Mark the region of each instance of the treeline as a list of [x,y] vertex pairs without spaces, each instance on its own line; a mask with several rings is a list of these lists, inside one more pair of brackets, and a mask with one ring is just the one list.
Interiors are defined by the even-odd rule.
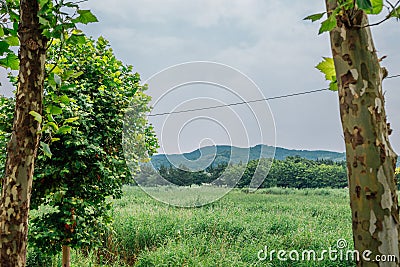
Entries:
[[284,160],[260,159],[250,161],[246,164],[241,163],[229,165],[225,163],[216,165],[212,165],[205,170],[194,172],[182,165],[179,168],[171,166],[161,166],[158,170],[154,170],[151,166],[147,165],[142,166],[141,172],[136,175],[135,180],[140,186],[158,186],[167,185],[171,183],[180,186],[186,186],[208,184],[220,186],[235,187],[243,188],[249,186],[252,180],[263,181],[260,188],[278,187],[299,188],[320,188],[324,187],[339,188],[347,187],[347,176],[345,162],[335,162],[331,160],[310,160],[298,157],[288,157]]

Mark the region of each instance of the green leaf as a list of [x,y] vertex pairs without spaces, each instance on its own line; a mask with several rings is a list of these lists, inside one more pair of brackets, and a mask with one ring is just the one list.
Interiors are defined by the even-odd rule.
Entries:
[[312,20],[310,21],[314,22],[318,20],[321,19],[326,12],[322,12],[324,13],[319,13],[310,15],[304,18],[303,20]]
[[77,44],[84,44],[86,43],[86,39],[84,35],[76,35],[74,34],[70,36],[67,40],[68,43]]
[[3,27],[0,26],[0,37],[3,37],[4,35],[4,31]]
[[44,7],[50,0],[39,0],[39,3],[40,7]]
[[19,46],[19,41],[18,37],[14,36],[9,36],[5,38],[5,41],[11,46]]
[[46,29],[43,29],[42,33],[45,37],[50,38],[51,38],[51,34],[50,30],[45,28]]
[[51,75],[52,80],[54,80],[54,74],[58,74],[62,73],[62,69],[58,66],[54,64],[47,64],[46,67],[48,71],[52,70]]
[[42,26],[43,25],[47,27],[50,27],[50,22],[46,19],[41,16],[37,16],[39,17],[39,22]]
[[95,15],[92,14],[90,10],[78,10],[78,12],[79,16],[75,19],[71,21],[74,23],[81,23],[86,24],[94,22],[98,22],[98,20]]
[[334,11],[326,20],[321,23],[321,26],[319,30],[319,34],[322,34],[324,32],[328,32],[334,29],[337,24],[336,18],[336,14]]
[[57,132],[59,128],[57,124],[53,122],[48,122],[47,125],[52,128],[54,132]]
[[50,158],[52,157],[52,153],[50,149],[49,145],[43,142],[40,142],[40,145],[44,153],[44,155]]
[[19,60],[17,56],[12,52],[9,52],[5,58],[0,59],[0,66],[2,66],[6,68],[10,68],[12,70],[18,70],[19,68]]
[[73,118],[69,118],[64,121],[64,123],[70,123],[78,120],[80,118],[78,117],[71,117]]
[[66,104],[64,105],[68,105],[70,102],[70,100],[68,96],[64,95],[63,94],[60,98],[61,103]]
[[34,111],[30,111],[29,114],[33,116],[35,120],[39,122],[40,123],[42,123],[42,116],[38,113]]
[[75,90],[76,86],[75,84],[70,84],[68,85],[64,85],[60,87],[60,90],[63,91],[73,91],[74,88]]
[[336,79],[335,81],[330,82],[329,87],[330,90],[333,91],[338,91],[338,87]]
[[367,10],[366,11],[367,14],[371,14],[375,15],[380,13],[382,11],[383,7],[383,0],[371,0],[372,4],[372,8]]
[[57,132],[57,134],[64,134],[71,133],[72,131],[72,127],[70,126],[62,126],[62,128],[61,126]]
[[317,65],[316,68],[322,72],[324,75],[325,73],[325,79],[328,81],[330,81],[329,89],[333,91],[337,91],[338,89],[336,75],[334,63],[333,59],[331,58],[323,57],[324,60]]
[[48,121],[53,122],[55,121],[52,115],[50,114],[48,114],[47,117]]
[[65,80],[66,79],[67,80],[71,78],[73,79],[77,78],[83,74],[83,72],[82,71],[76,72],[72,70],[68,70],[70,71],[66,71],[63,76]]
[[4,53],[9,51],[9,44],[5,41],[0,41],[0,55],[3,55]]
[[50,105],[50,106],[46,108],[47,112],[53,115],[57,115],[62,114],[62,108],[52,105]]
[[371,0],[356,0],[356,5],[357,3],[358,8],[365,10],[370,10],[372,9],[372,5]]
[[323,57],[323,61],[322,61],[315,67],[319,70],[324,74],[325,74],[325,79],[329,81],[335,81],[336,79],[336,74],[335,69],[334,62],[332,58]]

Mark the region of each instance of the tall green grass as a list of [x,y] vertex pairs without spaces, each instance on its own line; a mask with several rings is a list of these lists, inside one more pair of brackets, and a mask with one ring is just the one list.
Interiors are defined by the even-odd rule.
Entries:
[[114,229],[108,236],[104,247],[85,256],[78,252],[74,253],[73,266],[100,266],[99,260],[105,266],[355,266],[350,262],[312,261],[258,261],[257,253],[266,246],[271,250],[307,250],[312,249],[319,251],[335,246],[338,239],[344,238],[351,245],[351,216],[347,191],[339,189],[308,189],[302,190],[275,188],[260,190],[253,194],[236,189],[218,201],[200,208],[177,208],[155,201],[137,187],[124,187],[124,198],[114,202]]

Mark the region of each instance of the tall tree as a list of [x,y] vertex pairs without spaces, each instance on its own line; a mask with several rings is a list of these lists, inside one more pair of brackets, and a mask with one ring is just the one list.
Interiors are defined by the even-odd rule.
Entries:
[[[387,122],[382,89],[382,81],[387,75],[386,69],[381,67],[374,45],[366,13],[377,14],[381,12],[383,5],[383,1],[359,0],[355,1],[343,0],[326,0],[328,19],[322,23],[320,32],[329,31],[334,67],[333,73],[327,72],[328,58],[318,68],[324,71],[328,79],[332,80],[331,88],[337,84],[340,108],[340,113],[346,149],[346,156],[352,216],[352,228],[355,248],[361,253],[369,249],[372,254],[367,257],[360,256],[357,266],[399,266],[399,215],[397,189],[395,178],[395,171],[397,156],[390,145],[389,138],[391,131],[390,126]],[[392,255],[396,256],[396,262],[386,262],[372,261],[386,255]],[[399,10],[395,5],[391,5],[391,10],[386,19],[398,15]],[[322,17],[322,13],[307,17],[312,20]]]
[[5,175],[3,182],[0,206],[0,266],[24,266],[26,261],[26,253],[28,226],[28,214],[29,210],[35,159],[39,143],[40,133],[40,123],[30,114],[31,110],[41,115],[42,111],[43,88],[45,75],[44,68],[46,57],[47,38],[42,33],[40,26],[38,14],[39,10],[39,4],[37,0],[21,0],[20,7],[20,23],[18,29],[20,44],[19,55],[20,63],[14,120],[11,138],[7,148],[7,158]]
[[[68,36],[68,30],[75,29],[75,23],[86,23],[98,21],[88,10],[79,10],[78,5],[72,2],[67,3],[48,0],[7,0],[2,2],[1,11],[0,44],[0,53],[2,57],[6,53],[6,58],[0,58],[0,65],[14,69],[19,69],[17,93],[11,138],[7,146],[7,155],[5,175],[2,181],[2,192],[0,202],[0,266],[25,266],[28,226],[28,215],[29,211],[35,160],[39,144],[40,136],[44,81],[46,76],[45,69],[46,53],[49,39],[74,40]],[[75,18],[61,11],[64,6],[74,9],[79,16]],[[18,58],[8,46],[19,46]]]
[[[88,37],[83,44],[66,45],[60,50],[60,43],[53,45],[48,52],[48,62],[58,61],[57,66],[63,70],[58,73],[62,79],[72,75],[65,84],[60,87],[50,78],[45,84],[45,92],[44,101],[45,105],[43,123],[47,122],[43,128],[43,133],[56,126],[57,133],[51,137],[54,141],[51,145],[51,159],[40,153],[37,159],[34,181],[37,185],[32,190],[32,208],[37,209],[44,204],[52,207],[52,210],[31,219],[30,242],[47,254],[57,254],[63,246],[63,266],[69,266],[69,248],[89,248],[101,244],[110,225],[111,219],[110,213],[111,203],[107,198],[120,196],[123,183],[132,182],[124,157],[122,145],[122,135],[129,107],[134,107],[134,113],[130,113],[129,120],[133,128],[129,137],[134,143],[129,155],[143,161],[156,151],[157,143],[154,133],[146,118],[146,113],[150,111],[148,104],[150,97],[145,94],[146,86],[141,86],[139,74],[133,72],[132,66],[127,66],[117,59],[105,39],[101,37],[96,41]],[[51,115],[53,109],[59,111]],[[60,57],[56,51],[62,51]],[[0,119],[0,130],[3,122]],[[45,141],[46,135],[40,140]],[[64,121],[62,126],[58,121]]]

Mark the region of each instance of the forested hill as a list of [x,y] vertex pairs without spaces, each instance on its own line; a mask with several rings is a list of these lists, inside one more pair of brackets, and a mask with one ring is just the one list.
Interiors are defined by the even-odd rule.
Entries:
[[[202,166],[208,166],[212,161],[215,164],[226,162],[234,163],[245,162],[256,159],[263,158],[272,158],[274,149],[272,146],[263,145],[259,145],[249,148],[242,148],[224,145],[219,145],[217,146],[212,146],[204,147],[188,153],[167,155],[163,154],[154,155],[151,160],[154,167],[159,169],[160,165],[169,166],[171,161],[176,166],[182,164],[192,169],[197,168],[201,169]],[[307,150],[294,150],[276,147],[275,152],[275,158],[281,160],[282,160],[289,156],[300,156],[300,157],[312,160],[323,159],[327,159],[335,161],[340,161],[345,160],[345,153],[320,150],[311,151]]]

